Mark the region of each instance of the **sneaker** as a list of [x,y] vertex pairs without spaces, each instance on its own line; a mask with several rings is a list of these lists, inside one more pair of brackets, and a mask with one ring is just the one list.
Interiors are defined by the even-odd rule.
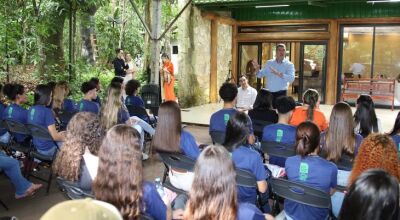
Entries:
[[142,152],[142,159],[143,161],[148,159],[149,158],[148,154]]

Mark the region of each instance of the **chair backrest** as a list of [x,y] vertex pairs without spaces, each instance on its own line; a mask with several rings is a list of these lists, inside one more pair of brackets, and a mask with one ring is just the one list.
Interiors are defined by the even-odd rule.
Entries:
[[78,185],[73,182],[64,180],[63,178],[57,177],[56,181],[61,191],[63,191],[68,199],[75,200],[75,199],[92,198],[94,199],[95,197],[91,192],[83,190],[77,186]]
[[78,111],[71,112],[67,112],[65,111],[58,115],[58,116],[62,124],[63,128],[66,128],[67,125],[72,118],[77,112]]
[[223,131],[211,131],[210,134],[213,144],[223,144],[225,140],[225,132]]
[[4,126],[8,131],[12,133],[26,135],[30,135],[30,132],[26,125],[22,123],[12,119],[5,119],[3,122]]
[[143,117],[143,115],[146,119],[146,121],[150,121],[150,118],[145,108],[144,108],[140,106],[128,105],[126,106],[131,117],[132,116]]
[[157,107],[160,105],[160,99],[159,86],[156,84],[150,84],[142,86],[141,91],[141,96],[145,104],[145,106],[146,108]]
[[174,168],[189,171],[193,171],[195,163],[196,162],[192,159],[184,155],[179,153],[175,153],[159,152],[159,154],[163,162],[164,163],[168,166],[172,168]]
[[331,199],[329,194],[321,190],[313,188],[309,186],[291,181],[283,179],[277,178],[272,178],[270,182],[272,187],[272,192],[279,196],[289,200],[291,200],[301,204],[308,205],[314,207],[331,209]]
[[337,162],[336,166],[337,164],[338,169],[342,170],[346,170],[348,171],[352,170],[353,164],[354,159],[352,158],[348,155],[342,154],[341,159]]
[[260,120],[254,120],[252,119],[253,130],[255,135],[261,139],[262,137],[263,130],[265,126],[272,124],[273,124],[272,122]]
[[32,124],[28,124],[26,125],[28,129],[29,130],[32,137],[37,138],[42,140],[51,141],[55,142],[51,135],[50,134],[48,130],[48,129],[38,125]]
[[236,169],[236,182],[238,186],[247,187],[253,187],[257,188],[257,181],[255,176],[250,172],[246,170],[240,169]]
[[290,144],[279,142],[267,141],[269,142],[264,141],[262,142],[261,143],[261,148],[263,152],[268,154],[269,156],[273,156],[286,158],[289,157],[294,156],[296,155],[295,146],[294,144]]

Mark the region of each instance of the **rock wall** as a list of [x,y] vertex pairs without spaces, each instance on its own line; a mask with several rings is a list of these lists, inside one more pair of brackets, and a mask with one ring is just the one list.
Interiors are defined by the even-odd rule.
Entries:
[[[183,107],[189,107],[204,104],[209,102],[210,69],[211,21],[203,18],[200,10],[196,7],[190,6],[182,15],[177,24],[178,30],[177,40],[179,49],[178,59],[179,73],[179,91],[178,95],[179,101]],[[218,28],[218,66],[217,70],[218,80],[218,87],[224,82],[229,69],[228,65],[231,58],[231,50],[232,30],[231,26],[220,24]],[[179,0],[179,8],[183,7],[187,0]]]

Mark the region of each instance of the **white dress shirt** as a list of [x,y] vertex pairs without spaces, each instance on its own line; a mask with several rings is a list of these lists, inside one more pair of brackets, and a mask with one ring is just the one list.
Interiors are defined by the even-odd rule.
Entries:
[[252,109],[257,95],[257,90],[253,88],[250,86],[249,86],[245,89],[244,89],[241,87],[238,88],[237,102],[236,107],[239,108]]

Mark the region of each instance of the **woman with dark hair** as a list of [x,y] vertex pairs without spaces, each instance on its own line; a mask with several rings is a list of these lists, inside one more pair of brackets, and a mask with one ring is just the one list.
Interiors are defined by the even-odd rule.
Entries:
[[[51,109],[46,106],[50,105],[52,98],[52,90],[48,86],[41,84],[36,87],[34,94],[34,104],[28,111],[28,116],[27,123],[36,125],[41,126],[47,129],[52,137],[54,141],[61,142],[65,141],[65,136],[61,133],[56,130],[55,123],[55,118],[53,113]],[[39,139],[37,138],[33,138],[33,143],[38,152],[45,155],[52,156],[55,152],[57,148],[52,141]]]
[[320,111],[319,106],[320,100],[318,91],[314,89],[308,89],[304,92],[303,97],[303,102],[304,102],[303,106],[300,106],[295,109],[292,115],[290,122],[291,125],[297,126],[301,123],[305,121],[311,121],[313,122],[319,127],[320,131],[325,131],[328,127],[328,123],[322,111]]
[[[248,144],[248,139],[251,134],[249,128],[251,121],[247,114],[242,112],[238,112],[231,115],[227,125],[226,134],[225,140],[223,145],[232,153],[232,159],[236,167],[242,169],[246,170],[252,173],[256,177],[257,183],[257,189],[256,188],[242,187],[238,186],[238,194],[239,202],[246,202],[254,204],[256,203],[257,193],[256,189],[261,193],[265,193],[267,189],[267,184],[266,180],[267,176],[267,173],[264,167],[262,158],[258,152],[250,148]],[[269,211],[264,209],[265,212]],[[269,207],[264,207],[267,209]]]
[[103,136],[105,132],[100,125],[100,120],[96,114],[89,112],[80,112],[75,114],[68,125],[66,132],[66,140],[64,143],[53,164],[53,172],[57,175],[68,181],[76,182],[79,187],[85,190],[91,190],[91,185],[95,175],[91,175],[92,167],[95,167],[95,171],[97,171],[98,160],[97,155],[101,142]]
[[[324,191],[327,193],[333,194],[337,185],[337,168],[335,164],[324,159],[318,156],[320,149],[319,145],[320,143],[320,131],[317,125],[309,121],[301,123],[297,128],[296,135],[296,151],[298,155],[286,159],[285,166],[286,173],[289,180],[301,183]],[[293,219],[300,219],[315,220],[326,219],[329,214],[329,209],[318,208],[301,204],[290,200],[285,200],[284,207],[286,218],[290,220]]]
[[356,126],[355,128],[355,132],[362,135],[365,139],[370,133],[378,133],[382,132],[382,128],[380,120],[377,117],[375,112],[374,103],[370,95],[360,95],[358,99],[357,100],[357,107],[356,111],[354,115],[354,121]]
[[[27,102],[27,97],[26,95],[24,86],[19,84],[6,84],[3,89],[3,92],[11,102],[9,106],[3,111],[2,119],[11,119],[19,122],[25,124],[27,123],[27,118],[28,112],[24,107],[23,109],[22,105]],[[17,134],[13,134],[14,138],[18,143],[22,143],[27,137],[26,135]]]
[[125,91],[127,96],[125,99],[125,105],[129,106],[127,105],[139,106],[143,108],[145,107],[144,104],[144,103],[141,97],[136,95],[140,86],[141,86],[139,81],[134,79],[132,79],[127,82],[125,86]]
[[84,95],[80,102],[78,102],[77,106],[77,110],[80,112],[86,111],[98,114],[100,110],[99,104],[98,103],[94,101],[97,97],[97,90],[96,85],[93,81],[90,81],[82,83],[81,87],[81,91]]
[[[193,135],[189,131],[182,129],[181,120],[181,111],[179,105],[174,101],[166,101],[159,106],[159,116],[155,133],[152,144],[153,147],[156,151],[165,152],[181,153],[196,161],[200,154],[200,150]],[[189,191],[193,180],[193,172],[183,172],[180,170],[176,170],[170,169],[169,177],[172,185],[182,190]]]
[[200,155],[194,168],[195,176],[189,195],[189,199],[187,203],[184,215],[184,220],[201,219],[218,220],[231,219],[246,220],[250,219],[255,220],[264,220],[266,218],[255,205],[247,203],[239,203],[237,197],[236,174],[233,162],[228,152],[223,147],[213,146],[207,146]]
[[[395,143],[395,145],[399,153],[400,153],[400,111],[397,115],[392,131],[389,134],[392,138]],[[399,155],[400,157],[400,154]]]
[[93,101],[97,103],[98,103],[99,106],[101,106],[101,100],[99,96],[99,92],[101,91],[101,86],[99,78],[95,77],[93,77],[88,81],[94,83],[96,86],[96,90],[97,94],[95,99],[91,100]]
[[[140,135],[135,128],[125,125],[116,125],[108,131],[103,141],[99,151],[99,162],[98,173],[102,175],[96,175],[92,188],[96,198],[97,199],[110,203],[116,206],[119,210],[124,219],[138,219],[140,214],[146,214],[156,220],[160,220],[171,219],[171,208],[169,204],[165,205],[154,184],[143,180],[142,154],[140,148]],[[174,211],[174,215],[179,213]]]
[[350,187],[350,188],[344,200],[338,220],[374,220],[397,220],[399,213],[399,184],[397,179],[385,171],[380,169],[371,169],[361,174]]
[[273,123],[277,123],[278,121],[278,116],[275,110],[272,109],[272,103],[273,97],[271,93],[267,90],[265,89],[261,89],[258,93],[252,110],[249,110],[248,114],[253,121],[256,120],[265,121]]

